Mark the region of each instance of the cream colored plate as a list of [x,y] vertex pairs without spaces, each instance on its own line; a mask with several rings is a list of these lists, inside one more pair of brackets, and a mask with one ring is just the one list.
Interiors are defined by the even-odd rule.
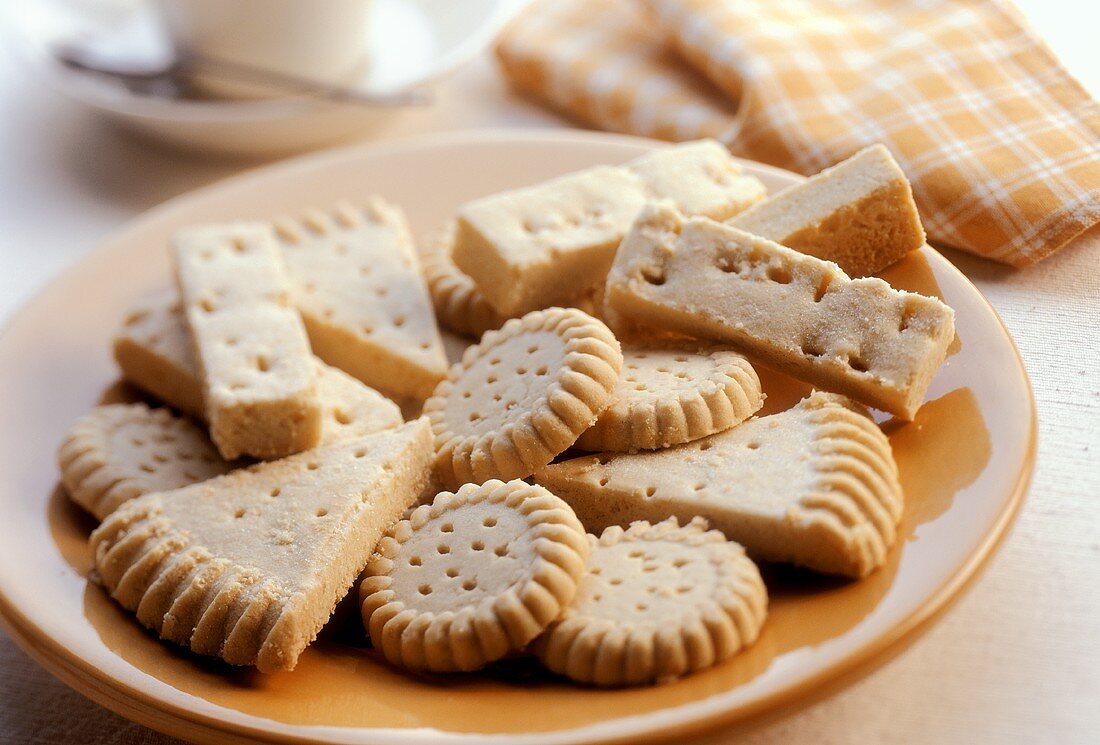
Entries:
[[[426,680],[388,668],[364,643],[355,618],[345,607],[293,673],[267,676],[191,656],[152,638],[83,576],[89,564],[84,539],[92,524],[58,491],[54,450],[68,424],[111,391],[117,376],[107,347],[112,329],[135,299],[168,284],[165,238],[177,226],[208,220],[266,217],[377,191],[406,207],[416,232],[428,232],[470,198],[599,163],[619,163],[655,146],[648,140],[580,133],[474,133],[324,153],[266,168],[173,200],[132,223],[47,288],[13,320],[0,340],[0,615],[13,636],[55,675],[97,702],[154,728],[197,741],[408,743],[499,733],[505,742],[640,740],[687,733],[722,722],[745,722],[849,680],[903,647],[955,597],[993,551],[1019,508],[1034,458],[1034,412],[1029,384],[1013,343],[979,292],[941,256],[928,248],[883,275],[899,287],[941,295],[958,313],[958,340],[914,424],[884,423],[897,457],[907,498],[901,541],[884,568],[860,583],[832,582],[789,570],[770,570],[771,614],[758,644],[723,665],[667,686],[615,691],[587,690],[549,677],[528,661],[515,660],[486,674]],[[791,405],[806,388],[774,375],[764,375],[769,411]],[[795,176],[746,162],[773,190],[792,182]]]

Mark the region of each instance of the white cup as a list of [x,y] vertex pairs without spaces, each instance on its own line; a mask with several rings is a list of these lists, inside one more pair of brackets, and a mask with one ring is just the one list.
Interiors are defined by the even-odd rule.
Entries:
[[[224,97],[265,97],[289,94],[287,88],[243,79],[232,73],[236,67],[262,70],[299,79],[326,84],[344,84],[353,81],[366,65],[366,27],[370,0],[158,0],[167,29],[180,54],[190,54],[210,65],[199,65],[195,81],[206,93]],[[223,75],[217,72],[217,62],[225,62]]]

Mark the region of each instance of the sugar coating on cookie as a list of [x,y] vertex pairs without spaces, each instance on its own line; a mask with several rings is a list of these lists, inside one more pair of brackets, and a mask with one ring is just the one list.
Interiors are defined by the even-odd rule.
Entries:
[[713,140],[701,140],[651,152],[620,166],[598,166],[535,185],[484,197],[460,207],[453,256],[456,265],[471,278],[497,312],[510,316],[556,305],[566,305],[588,287],[602,284],[620,241],[647,200],[666,199],[687,214],[703,214],[718,220],[728,218],[764,197],[765,190],[759,179],[746,175],[724,146]]
[[836,394],[814,393],[787,411],[755,419],[708,438],[657,451],[580,457],[545,467],[536,473],[536,479],[570,504],[590,532],[640,519],[655,521],[672,516],[684,521],[699,515],[761,560],[796,564],[825,573],[862,578],[883,564],[896,538],[896,526],[903,512],[903,495],[888,440],[864,409]]
[[592,425],[609,402],[623,362],[619,343],[603,323],[577,309],[551,308],[508,321],[500,330],[487,332],[478,345],[471,346],[425,404],[424,413],[431,421],[437,453],[437,474],[445,484],[479,483],[491,478],[509,479],[526,477],[570,446],[583,431]]
[[58,458],[62,482],[71,499],[102,521],[123,503],[151,492],[167,491],[212,478],[229,471],[232,466],[222,459],[203,430],[185,418],[175,416],[165,409],[152,409],[143,403],[102,405],[77,421],[68,431],[59,449]]
[[877,143],[802,182],[789,187],[728,220],[727,224],[807,254],[836,263],[850,277],[864,277],[878,272],[924,245],[925,235],[908,180],[886,147]]
[[516,481],[491,480],[482,485],[467,484],[455,493],[444,492],[387,531],[368,566],[360,590],[362,618],[372,641],[391,663],[415,670],[443,672],[473,670],[524,647],[542,631],[572,599],[583,572],[588,546],[583,528],[566,504],[543,488]]
[[427,421],[419,420],[399,428],[259,464],[173,491],[152,493],[127,502],[109,516],[90,536],[96,578],[117,602],[164,639],[184,645],[196,653],[217,656],[234,665],[254,665],[262,672],[291,670],[361,572],[383,532],[419,497],[430,476],[431,442]]
[[683,342],[623,346],[624,364],[610,404],[600,415],[595,424],[580,436],[574,446],[580,449],[594,451],[629,451],[661,448],[701,438],[737,425],[761,408],[764,398],[756,372],[743,356],[727,350]]
[[398,207],[372,195],[360,205],[341,204],[329,211],[311,211],[303,219],[276,219],[275,226],[294,289],[295,300],[305,323],[314,352],[325,362],[394,397],[424,400],[448,370],[442,343],[405,217]]
[[419,244],[422,269],[431,296],[437,319],[441,325],[456,333],[479,338],[486,331],[499,328],[508,318],[496,312],[470,277],[465,274],[455,265],[451,254],[456,230],[455,223],[451,222]]
[[231,459],[246,455],[262,458],[277,458],[313,447],[320,442],[322,409],[317,390],[316,371],[303,323],[292,303],[289,282],[271,227],[261,223],[236,223],[183,229],[172,240],[174,268],[202,380],[205,415],[212,439],[223,457]]
[[767,593],[756,565],[747,557],[743,548],[697,519],[681,527],[673,518],[660,523],[634,522],[625,530],[617,526],[606,529],[598,539],[591,535],[586,574],[572,603],[535,643],[535,650],[546,668],[579,682],[604,686],[634,685],[666,681],[715,665],[756,641],[767,612]]
[[[198,368],[181,307],[172,293],[149,300],[130,312],[113,340],[114,357],[127,381],[143,389],[164,403],[201,420],[204,414]],[[330,444],[398,426],[403,422],[400,409],[394,402],[349,375],[315,358],[318,392],[322,406],[321,445]]]
[[938,299],[895,289],[879,278],[850,279],[838,266],[703,217],[686,218],[667,205],[654,203],[645,208],[620,246],[607,282],[607,302],[623,316],[731,346],[759,361],[826,390],[841,393],[908,420],[913,417],[954,336],[954,312]]

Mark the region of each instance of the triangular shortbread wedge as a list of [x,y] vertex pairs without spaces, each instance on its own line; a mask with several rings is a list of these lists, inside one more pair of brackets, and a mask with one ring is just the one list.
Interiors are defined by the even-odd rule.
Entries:
[[432,449],[428,422],[419,419],[400,428],[258,465],[173,491],[149,494],[128,502],[108,517],[90,536],[98,579],[118,602],[161,637],[237,665],[254,665],[263,672],[294,669],[301,652],[310,644],[365,565],[382,533],[416,501],[429,478]]
[[[168,405],[199,419],[203,419],[202,391],[197,365],[180,306],[173,293],[155,298],[132,311],[114,338],[114,355],[126,379]],[[314,358],[317,371],[317,386],[323,409],[321,444],[330,444],[398,426],[403,422],[400,410],[394,402],[345,373]]]
[[224,459],[234,459],[242,455],[274,459],[310,448],[320,442],[322,411],[317,391],[316,373],[303,323],[291,302],[289,281],[271,227],[261,223],[235,223],[188,228],[176,233],[171,243],[175,274],[202,381],[205,415],[212,439]]
[[850,279],[838,266],[703,217],[685,218],[667,204],[653,203],[644,210],[620,247],[607,283],[607,301],[619,314],[701,338],[722,342],[745,354],[822,389],[838,392],[906,419],[912,419],[954,336],[954,311],[937,299],[895,289],[879,278]]
[[925,235],[908,180],[886,147],[879,144],[864,149],[848,159],[826,169],[802,183],[791,186],[728,220],[727,224],[816,257],[835,262],[852,278],[875,274],[925,244]]
[[836,394],[814,393],[788,411],[759,418],[708,438],[662,450],[632,454],[587,456],[549,465],[536,472],[535,479],[571,505],[589,532],[638,520],[657,522],[671,516],[685,522],[698,515],[759,559],[796,564],[826,573],[862,577],[881,565],[896,536],[896,526],[903,510],[903,497],[888,440],[871,419]]
[[58,458],[62,482],[72,500],[101,520],[127,501],[151,492],[172,490],[226,473],[233,467],[220,457],[204,430],[185,418],[176,416],[165,409],[153,409],[141,403],[100,406],[76,422],[69,430],[59,449]]
[[457,267],[470,276],[498,313],[512,317],[554,305],[567,305],[591,286],[600,285],[615,255],[614,251],[647,199],[669,199],[686,214],[699,214],[723,220],[765,197],[761,181],[745,174],[723,145],[710,139],[658,150],[620,166],[599,166],[522,189],[495,194],[466,204],[460,209],[453,257]]
[[295,299],[306,325],[314,352],[324,361],[343,370],[367,384],[395,397],[424,400],[447,372],[447,362],[431,304],[405,218],[399,208],[377,197],[370,197],[361,208],[343,204],[328,212],[313,211],[302,220],[280,219],[275,224],[295,291]]

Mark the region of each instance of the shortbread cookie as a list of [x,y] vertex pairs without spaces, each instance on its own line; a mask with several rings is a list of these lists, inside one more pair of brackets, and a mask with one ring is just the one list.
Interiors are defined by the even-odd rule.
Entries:
[[605,297],[601,297],[601,304],[597,312],[593,314],[605,323],[612,331],[622,344],[645,344],[669,342],[690,343],[699,343],[683,333],[649,325],[645,322],[636,318],[627,318],[615,311],[607,302]]
[[541,661],[551,670],[579,682],[604,686],[634,685],[670,680],[715,665],[756,641],[767,612],[767,592],[757,568],[740,547],[696,518],[681,528],[673,518],[657,524],[636,521],[625,531],[617,526],[606,529],[598,540],[591,535],[588,570],[572,603],[534,645]]
[[887,149],[880,144],[866,148],[855,155],[799,184],[793,185],[728,220],[727,224],[808,254],[836,263],[851,277],[874,275],[925,244],[925,235],[908,180]]
[[402,427],[243,469],[174,491],[149,494],[126,503],[108,517],[90,538],[97,578],[123,607],[136,613],[140,622],[164,638],[236,665],[254,665],[263,672],[291,670],[362,570],[385,529],[417,498],[430,473],[431,449],[429,425],[422,419]]
[[684,218],[666,204],[649,204],[621,245],[608,280],[608,303],[622,315],[728,345],[764,363],[821,388],[836,391],[906,419],[912,419],[954,336],[954,312],[939,300],[891,288],[886,282],[875,278],[850,279],[835,265],[705,218]]
[[188,228],[176,234],[173,241],[175,272],[202,379],[204,408],[212,440],[226,460],[244,455],[272,459],[311,448],[321,440],[322,406],[317,392],[316,373],[303,323],[290,301],[290,287],[271,228],[256,222]]
[[113,355],[125,379],[162,402],[201,421],[205,414],[201,381],[192,343],[177,291],[171,290],[141,302],[127,313],[112,342]]
[[[114,340],[114,355],[126,379],[168,405],[199,419],[203,419],[202,390],[196,362],[181,307],[172,293],[151,300],[129,314]],[[395,403],[347,374],[314,358],[319,395],[323,406],[321,444],[330,444],[398,426],[402,423],[401,411]]]
[[[422,266],[438,321],[444,327],[456,333],[479,339],[485,331],[497,329],[509,318],[495,311],[473,281],[454,264],[451,252],[454,244],[455,226],[453,221],[421,244],[420,254]],[[585,289],[582,293],[564,304],[598,317],[603,306],[603,284]]]
[[175,416],[165,409],[151,409],[143,403],[100,406],[76,422],[68,431],[59,450],[58,459],[62,482],[71,499],[101,521],[123,503],[147,493],[171,490],[227,473],[232,467],[219,456],[205,432],[185,418]]
[[873,421],[840,396],[815,392],[788,411],[752,420],[718,435],[664,450],[630,454],[580,457],[539,469],[535,479],[569,503],[590,532],[640,519],[655,521],[674,516],[684,521],[700,515],[729,538],[745,546],[754,557],[769,561],[792,563],[825,573],[862,577],[881,565],[896,538],[896,526],[903,511],[903,498],[889,442]]
[[500,330],[485,333],[480,343],[469,348],[423,407],[431,422],[437,454],[436,472],[444,484],[452,487],[468,482],[480,483],[491,478],[509,479],[526,477],[570,446],[609,403],[623,363],[619,343],[603,323],[577,309],[551,308],[508,321]]
[[531,310],[567,304],[589,286],[601,284],[614,258],[616,248],[647,199],[668,199],[687,214],[702,214],[718,220],[728,218],[764,197],[764,186],[754,177],[743,175],[739,166],[722,145],[709,139],[653,152],[619,167],[600,166],[530,187],[485,197],[461,207],[453,258],[458,267],[470,276],[498,313],[514,317]]
[[451,252],[454,244],[455,224],[451,222],[420,244],[420,255],[422,267],[437,319],[442,326],[456,333],[479,338],[486,331],[499,328],[508,319],[495,311],[470,277],[463,273],[454,263]]
[[650,21],[642,4],[617,0],[543,0],[531,3],[500,35],[496,48],[497,60],[510,85],[595,129],[625,133],[667,141],[681,141],[705,137],[721,137],[735,129],[737,99],[720,92],[669,49],[660,26]]
[[466,484],[456,493],[444,492],[389,530],[368,565],[360,589],[362,618],[372,641],[391,663],[415,670],[442,672],[474,670],[523,648],[546,628],[575,596],[589,550],[585,532],[568,505],[543,488],[516,481],[491,480],[482,485]]
[[690,343],[666,343],[623,347],[623,368],[609,405],[599,416],[595,424],[579,437],[573,446],[585,450],[629,451],[660,448],[698,439],[735,426],[759,410],[764,400],[758,376],[746,359],[737,353]]
[[447,371],[446,358],[408,227],[400,209],[377,197],[369,197],[361,208],[343,204],[328,213],[314,211],[301,220],[281,219],[275,223],[295,291],[295,299],[307,327],[314,352],[326,362],[347,372],[367,384],[395,397],[424,400]]

